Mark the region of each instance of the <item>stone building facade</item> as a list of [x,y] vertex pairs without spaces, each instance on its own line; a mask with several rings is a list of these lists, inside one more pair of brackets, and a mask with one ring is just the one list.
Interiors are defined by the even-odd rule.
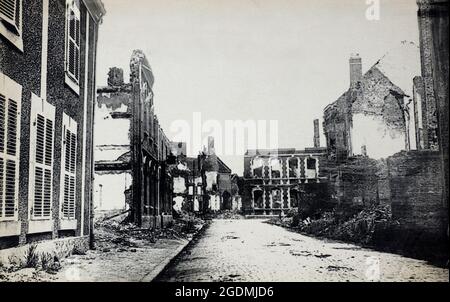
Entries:
[[243,193],[242,206],[244,213],[260,215],[280,214],[290,209],[299,207],[301,194],[305,189],[327,181],[327,173],[321,168],[322,161],[326,161],[327,154],[325,148],[317,147],[319,148],[306,148],[305,150],[289,149],[263,150],[248,150],[244,157]]
[[131,221],[145,228],[157,228],[167,225],[172,219],[172,179],[167,167],[167,162],[171,153],[171,143],[160,126],[154,111],[154,101],[152,88],[154,81],[153,73],[147,59],[142,51],[136,50],[132,55],[130,63],[130,83],[123,83],[123,73],[120,69],[112,68],[109,73],[108,86],[98,89],[96,128],[96,205],[101,209],[129,209]]
[[38,0],[34,1],[2,0],[0,8],[0,248],[10,247],[48,239],[75,237],[86,239],[92,230],[93,144],[93,124],[95,92],[95,77],[98,31],[105,9],[100,0]]

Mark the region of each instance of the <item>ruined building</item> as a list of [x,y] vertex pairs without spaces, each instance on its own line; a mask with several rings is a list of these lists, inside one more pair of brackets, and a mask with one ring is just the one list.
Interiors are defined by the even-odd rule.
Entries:
[[197,213],[202,212],[204,184],[200,168],[201,162],[200,156],[196,158],[192,157],[187,157],[182,154],[177,156],[177,163],[169,168],[173,179],[173,207],[175,211],[184,211]]
[[[449,77],[449,31],[448,0],[417,0],[418,8],[418,19],[420,38],[422,81],[419,85],[418,91],[422,91],[422,119],[421,123],[423,126],[423,148],[440,152],[442,161],[441,165],[444,176],[445,203],[448,208],[448,198],[449,176],[448,168],[449,164],[448,160],[449,148],[448,140],[449,136]],[[422,83],[423,89],[419,90]]]
[[96,122],[95,153],[96,157],[95,168],[96,177],[95,188],[95,203],[98,210],[129,209],[131,221],[145,228],[158,228],[167,224],[172,220],[172,179],[167,170],[167,161],[171,151],[171,144],[161,128],[154,112],[154,101],[152,88],[154,81],[153,72],[144,54],[137,49],[132,55],[130,63],[130,83],[124,83],[122,70],[115,68],[110,69],[107,87],[98,88]]
[[205,188],[205,201],[209,209],[214,211],[223,210],[232,210],[231,180],[231,169],[220,159],[215,150],[214,137],[208,137],[208,145],[206,151],[203,152],[201,169],[204,176]]
[[399,48],[389,52],[367,71],[364,75],[360,76],[360,60],[356,55],[350,59],[350,88],[336,101],[324,109],[324,130],[331,162],[328,167],[331,187],[335,198],[342,203],[369,205],[376,203],[386,203],[391,206],[393,223],[384,231],[382,245],[421,257],[448,259],[448,58],[448,0],[417,0],[420,40],[420,47],[408,42],[402,42]]
[[299,199],[303,198],[302,193],[310,188],[314,187],[313,192],[323,184],[321,183],[327,181],[327,173],[323,170],[321,165],[327,158],[326,148],[320,147],[318,125],[318,121],[314,121],[315,130],[314,141],[315,147],[302,150],[298,150],[293,148],[286,149],[266,150],[248,150],[244,157],[243,201],[242,207],[245,213],[250,214],[263,215],[278,214],[283,213],[288,210],[299,206]]
[[91,231],[93,164],[93,125],[95,90],[95,73],[98,31],[105,9],[100,0],[37,0],[33,1],[11,0],[1,0],[0,7],[0,249],[51,239],[61,238],[59,245],[66,245],[68,251],[75,242],[85,244]]
[[[177,157],[177,164],[171,168],[171,173],[173,177],[174,197],[174,207],[178,210],[190,211],[204,213],[211,211],[227,210],[238,209],[237,203],[238,193],[235,187],[233,191],[233,184],[231,170],[216,154],[214,148],[214,138],[208,137],[208,147],[195,158],[185,156],[182,150]],[[178,147],[179,150],[186,143],[176,143]]]
[[111,68],[108,77],[108,87],[103,87],[98,89],[98,95],[95,110],[95,171],[95,211],[124,210],[128,208],[131,201],[132,170],[131,165],[131,143],[132,103],[131,94],[132,88],[130,84],[125,84],[123,77],[123,70],[116,68]]
[[441,257],[448,263],[448,138],[449,91],[448,83],[449,61],[449,21],[448,10],[449,2],[445,0],[418,0],[418,20],[420,36],[421,64],[422,72],[421,77],[414,78],[414,96],[415,114],[417,127],[416,136],[418,140],[418,150],[398,153],[388,158],[389,178],[391,190],[391,199],[392,215],[399,225],[391,230],[392,238],[402,238],[401,243],[409,250],[419,250],[421,254],[436,257]]
[[340,161],[355,155],[365,155],[376,159],[385,158],[402,150],[416,149],[416,142],[413,101],[413,78],[420,75],[420,64],[419,47],[411,42],[402,41],[398,46],[393,48],[369,69],[366,73],[362,74],[362,59],[357,55],[352,55],[349,61],[350,75],[350,88],[334,102],[324,109],[324,122],[323,126],[328,150],[331,156]]
[[172,155],[177,156],[187,156],[187,146],[185,142],[171,142],[171,151]]

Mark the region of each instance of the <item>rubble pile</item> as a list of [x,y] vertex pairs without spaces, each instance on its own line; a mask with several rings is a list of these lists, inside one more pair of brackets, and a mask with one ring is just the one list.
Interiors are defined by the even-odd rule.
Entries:
[[141,228],[131,223],[128,223],[126,218],[119,216],[113,219],[98,220],[95,224],[95,239],[96,247],[107,252],[114,248],[122,248],[131,249],[150,243],[154,243],[159,239],[185,239],[189,237],[189,235],[197,231],[203,223],[201,219],[182,213],[178,218],[174,220],[173,224],[169,227],[162,229],[147,229]]
[[348,215],[341,209],[335,209],[331,211],[324,212],[319,219],[311,219],[309,218],[302,220],[298,217],[301,217],[300,213],[280,218],[273,218],[267,222],[269,223],[292,229],[304,233],[316,236],[356,243],[364,245],[371,245],[377,223],[387,225],[392,222],[391,210],[389,205],[374,205],[360,211],[353,215]]
[[242,219],[246,218],[238,211],[228,210],[223,210],[214,214],[214,218],[217,219]]
[[367,245],[371,244],[376,225],[378,222],[386,223],[391,221],[391,210],[389,205],[384,205],[380,206],[372,206],[361,211],[349,220],[344,222],[337,227],[331,234],[332,238],[347,241],[355,242]]

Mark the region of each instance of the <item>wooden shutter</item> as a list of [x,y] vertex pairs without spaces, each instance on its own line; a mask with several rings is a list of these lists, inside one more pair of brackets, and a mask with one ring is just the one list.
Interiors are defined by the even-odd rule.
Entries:
[[17,29],[17,33],[20,33],[21,23],[21,12],[22,0],[0,0],[0,19],[7,21],[13,28],[14,26],[16,31]]
[[77,147],[77,123],[65,114],[64,113],[62,126],[63,132],[62,152],[61,191],[61,219],[75,219],[76,207],[76,169]]
[[0,220],[17,220],[18,198],[19,164],[20,128],[21,86],[0,73]]
[[77,1],[71,0],[67,0],[67,14],[66,37],[66,70],[70,78],[78,84],[79,83],[80,69],[80,16],[79,5]]
[[46,219],[51,219],[52,214],[53,176],[53,172],[54,156],[53,158],[55,107],[43,100],[33,95],[32,99],[31,118],[30,141],[30,182],[31,184],[29,192],[29,201],[31,217],[34,220]]

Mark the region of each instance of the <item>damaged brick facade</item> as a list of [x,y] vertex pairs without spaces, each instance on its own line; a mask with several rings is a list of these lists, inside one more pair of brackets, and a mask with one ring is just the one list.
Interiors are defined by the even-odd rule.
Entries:
[[449,40],[449,32],[448,1],[442,0],[418,0],[418,21],[419,25],[422,68],[422,78],[414,79],[415,96],[415,115],[419,120],[415,122],[419,127],[416,134],[421,140],[417,151],[402,152],[389,157],[388,161],[391,196],[392,216],[400,223],[392,230],[392,234],[400,234],[402,244],[409,250],[417,250],[424,255],[430,255],[431,250],[434,256],[440,256],[448,260],[448,115],[448,105],[449,97],[448,84],[449,60],[448,56]]
[[430,14],[430,6],[433,1],[417,1],[419,8],[418,15],[419,35],[421,46],[421,65],[422,75],[420,80],[422,99],[421,105],[423,108],[424,115],[422,116],[423,124],[423,149],[439,151],[438,132],[438,115],[436,103],[436,98],[434,89],[433,68],[433,40],[432,25],[433,21]]
[[144,228],[157,228],[164,227],[172,221],[172,200],[173,182],[167,167],[167,161],[171,153],[171,144],[160,126],[154,111],[154,101],[152,88],[154,81],[153,73],[147,59],[142,51],[134,50],[130,62],[130,83],[124,83],[122,70],[115,68],[110,69],[108,81],[109,86],[98,89],[97,107],[99,111],[97,120],[99,132],[96,148],[96,194],[97,203],[108,209],[118,207],[130,210],[130,220]]
[[[329,154],[339,162],[354,155],[367,155],[375,159],[385,158],[402,150],[408,150],[415,145],[415,129],[413,117],[414,110],[411,104],[412,96],[412,78],[420,74],[417,61],[414,65],[415,54],[419,55],[419,49],[414,43],[403,41],[400,45],[389,52],[375,64],[364,74],[354,74],[362,72],[361,61],[358,55],[350,57],[350,87],[338,100],[324,108],[324,130]],[[402,61],[396,62],[399,57],[410,58],[411,62]],[[410,82],[404,81],[403,78],[410,78]],[[401,67],[404,65],[410,68]]]
[[364,156],[350,157],[345,161],[337,164],[333,162],[329,162],[327,169],[330,179],[329,185],[332,196],[336,204],[343,206],[351,206],[357,208],[361,208],[378,204],[389,204],[390,200],[390,188],[388,182],[388,172],[387,165],[385,160],[377,160]]

